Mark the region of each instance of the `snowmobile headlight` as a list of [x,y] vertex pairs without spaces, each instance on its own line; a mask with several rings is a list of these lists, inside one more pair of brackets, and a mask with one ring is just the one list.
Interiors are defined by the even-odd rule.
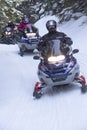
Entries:
[[36,33],[26,33],[26,36],[29,37],[35,37],[36,35]]
[[65,57],[64,55],[59,55],[61,56],[53,56],[48,58],[49,63],[56,63],[64,61]]
[[11,32],[7,32],[6,30],[5,34],[7,35],[11,35]]

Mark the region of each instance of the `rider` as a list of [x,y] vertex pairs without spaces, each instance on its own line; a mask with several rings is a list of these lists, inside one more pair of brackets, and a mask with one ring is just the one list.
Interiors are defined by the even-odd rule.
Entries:
[[61,41],[60,45],[60,49],[62,53],[66,55],[70,50],[71,48],[71,46],[73,43],[70,37],[68,37],[65,33],[61,32],[59,32],[55,29],[57,29],[57,22],[54,20],[49,20],[48,22],[47,20],[46,27],[48,31],[48,33],[43,36],[42,37],[40,40],[40,41],[37,48],[40,52],[41,50],[42,57],[45,53],[45,51],[47,46],[46,46],[48,42],[49,41],[53,40],[58,39]]
[[19,32],[22,32],[25,37],[23,30],[24,32],[24,29],[27,29],[29,33],[30,32],[34,32],[38,34],[38,29],[32,24],[31,23],[29,20],[29,19],[25,14],[22,18],[22,20],[19,25],[18,28]]
[[3,28],[2,33],[2,37],[1,38],[5,37],[4,36],[5,30],[6,32],[8,27],[10,30],[9,30],[10,32],[11,30],[12,34],[15,27],[15,25],[12,21],[8,21],[8,24]]
[[7,26],[5,27],[11,27],[9,28],[13,29],[15,28],[15,24],[11,21],[9,21]]
[[29,24],[31,24],[29,20],[25,14],[22,18],[22,20],[18,26],[18,30],[21,31],[26,28],[27,24],[31,25]]

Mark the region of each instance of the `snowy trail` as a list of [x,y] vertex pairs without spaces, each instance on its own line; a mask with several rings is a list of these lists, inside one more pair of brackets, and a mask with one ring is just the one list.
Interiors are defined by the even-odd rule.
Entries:
[[[85,94],[81,94],[80,88],[78,86],[64,87],[51,89],[53,88],[51,88],[47,90],[40,100],[33,100],[32,95],[33,91],[35,82],[38,80],[37,73],[37,68],[39,61],[37,61],[33,60],[33,55],[26,55],[23,57],[19,56],[18,53],[19,50],[17,45],[1,45],[0,43],[0,130],[87,130],[87,93]],[[58,30],[65,32],[69,36],[73,39],[74,43],[72,47],[80,49],[79,53],[75,55],[80,65],[81,71],[85,76],[87,80],[87,71],[86,73],[87,67],[87,49],[86,45],[87,37],[86,39],[87,29],[87,25],[81,26],[81,22],[84,21],[84,17],[82,18],[75,21],[71,21],[68,23],[58,26]],[[39,27],[40,34],[42,35],[46,33],[47,31],[45,27],[45,24],[48,19],[55,19],[55,17],[53,16],[48,16],[36,23],[37,27]],[[42,22],[43,24],[44,29],[42,31],[41,25],[42,27]],[[55,20],[58,22],[58,19]]]
[[87,94],[83,95],[81,94],[80,89],[81,88],[71,86],[71,87],[55,89],[57,88],[51,89],[50,88],[43,97],[39,100],[33,100],[32,95],[34,87],[34,83],[38,80],[37,73],[37,69],[38,61],[34,61],[33,59],[33,55],[25,55],[24,57],[20,57],[18,54],[18,48],[16,45],[12,46],[8,46],[0,45],[0,57],[2,57],[0,61],[0,84],[1,82],[0,89],[0,124],[1,130],[72,130],[70,129],[79,130],[86,130],[87,126],[86,118],[87,108]]
[[[0,78],[1,84],[4,89],[2,90],[6,90],[6,93],[9,94],[9,89],[10,89],[10,93],[13,97],[13,93],[15,97],[14,91],[15,89],[15,93],[18,95],[19,95],[18,92],[19,94],[18,90],[24,89],[25,86],[26,88],[30,86],[30,83],[32,83],[34,75],[35,69],[33,68],[36,68],[32,66],[31,61],[34,59],[30,57],[25,56],[27,57],[23,58],[25,57],[20,57],[18,54],[18,47],[16,46],[3,46],[4,49],[5,47],[5,52],[2,48],[2,50],[0,50],[0,54],[2,58],[0,62],[1,65],[0,70],[0,74],[1,74]],[[32,76],[30,76],[30,74],[32,71]],[[4,80],[6,82],[3,82],[3,78]],[[31,66],[31,70],[30,68]],[[8,86],[9,88],[7,88]],[[2,94],[3,96],[3,93]]]

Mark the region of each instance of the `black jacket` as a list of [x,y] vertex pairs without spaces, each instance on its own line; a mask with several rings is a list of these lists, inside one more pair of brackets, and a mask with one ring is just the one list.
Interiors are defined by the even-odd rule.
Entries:
[[68,37],[65,33],[56,31],[52,32],[50,32],[46,34],[42,37],[41,37],[40,41],[38,45],[38,48],[36,48],[40,51],[44,51],[43,50],[45,47],[48,41],[55,40],[55,39],[59,39],[61,42],[60,49],[64,54],[68,53],[66,52],[70,50],[69,49],[68,47],[72,45],[73,43],[70,37]]

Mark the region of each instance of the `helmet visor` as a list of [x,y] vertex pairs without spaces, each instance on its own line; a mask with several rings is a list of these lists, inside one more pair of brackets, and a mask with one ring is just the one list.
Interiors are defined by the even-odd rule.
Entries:
[[48,29],[55,29],[55,26],[54,25],[50,25],[49,27],[48,25]]

